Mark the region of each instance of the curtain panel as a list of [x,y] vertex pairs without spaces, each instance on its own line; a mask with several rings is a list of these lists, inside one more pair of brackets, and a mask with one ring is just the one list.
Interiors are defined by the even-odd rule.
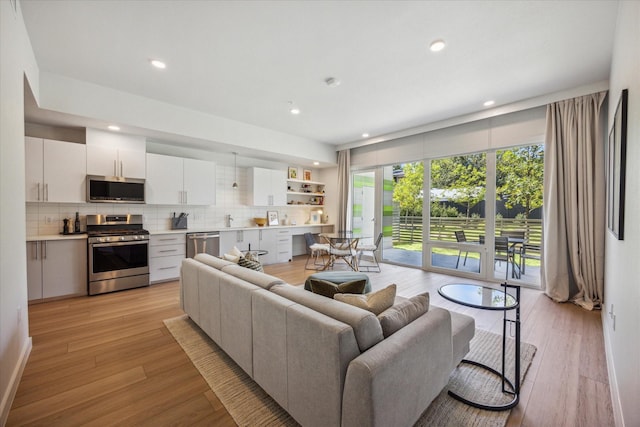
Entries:
[[544,236],[545,246],[542,270],[542,285],[546,294],[554,300],[559,302],[570,301],[590,310],[600,308],[603,300],[604,268],[605,183],[603,130],[601,124],[601,107],[607,92],[594,94],[548,104],[545,145],[544,188]]
[[350,149],[338,151],[338,210],[337,231],[343,231],[348,230],[348,224],[349,198],[350,166]]

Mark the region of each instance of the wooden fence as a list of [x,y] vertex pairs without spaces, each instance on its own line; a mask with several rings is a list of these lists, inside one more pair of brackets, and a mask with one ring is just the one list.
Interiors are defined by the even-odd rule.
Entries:
[[[479,236],[485,236],[485,219],[479,218],[465,218],[437,217],[431,218],[430,239],[435,240],[456,242],[454,231],[464,230],[467,241],[479,241]],[[422,217],[406,216],[398,216],[393,218],[392,227],[392,237],[394,243],[408,243],[421,242],[423,228]],[[524,231],[526,239],[531,243],[541,244],[542,228],[542,220],[532,219],[527,220],[521,219],[501,218],[496,220],[495,228],[497,236],[502,231]]]

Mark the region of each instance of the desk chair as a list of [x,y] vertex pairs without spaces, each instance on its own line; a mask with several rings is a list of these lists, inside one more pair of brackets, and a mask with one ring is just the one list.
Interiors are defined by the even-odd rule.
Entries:
[[[455,231],[455,236],[458,243],[463,242],[467,242],[466,236],[463,230],[459,230],[461,231]],[[462,250],[459,250],[459,252],[456,264],[456,269],[458,268]],[[466,263],[468,255],[468,251],[465,251],[465,257],[462,265],[466,265]]]
[[[325,256],[329,255],[329,243],[318,243],[314,237],[311,233],[305,233],[304,236],[307,245],[307,249],[308,257],[305,266],[305,270],[317,270],[321,268],[326,264],[325,260]],[[312,258],[315,261],[310,266],[309,262]],[[318,262],[320,257],[322,257],[322,262]]]

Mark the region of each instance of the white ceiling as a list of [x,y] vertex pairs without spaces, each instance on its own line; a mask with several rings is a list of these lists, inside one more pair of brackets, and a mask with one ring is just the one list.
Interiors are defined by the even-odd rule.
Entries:
[[[482,110],[484,101],[494,99],[497,106],[608,79],[618,1],[184,1],[79,1],[21,0],[21,5],[39,69],[214,115],[318,141],[338,145],[360,140],[363,131],[374,137]],[[427,47],[435,39],[445,39],[447,48],[434,54]],[[167,69],[159,72],[148,64],[151,57],[166,61]],[[340,87],[328,87],[323,81],[330,76],[341,80]],[[287,102],[293,101],[303,113],[292,117]]]

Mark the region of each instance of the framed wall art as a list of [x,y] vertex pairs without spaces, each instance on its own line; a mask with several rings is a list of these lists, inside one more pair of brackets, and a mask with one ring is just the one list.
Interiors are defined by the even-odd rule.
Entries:
[[268,223],[269,226],[275,226],[279,225],[278,211],[267,211],[267,215]]
[[311,170],[306,170],[306,168],[303,172],[305,182],[306,181],[311,181]]
[[298,179],[298,171],[296,167],[289,167],[288,170],[288,179]]
[[623,240],[624,236],[625,183],[626,169],[627,125],[627,115],[628,89],[623,89],[616,108],[612,127],[609,133],[607,152],[607,227],[618,240]]

